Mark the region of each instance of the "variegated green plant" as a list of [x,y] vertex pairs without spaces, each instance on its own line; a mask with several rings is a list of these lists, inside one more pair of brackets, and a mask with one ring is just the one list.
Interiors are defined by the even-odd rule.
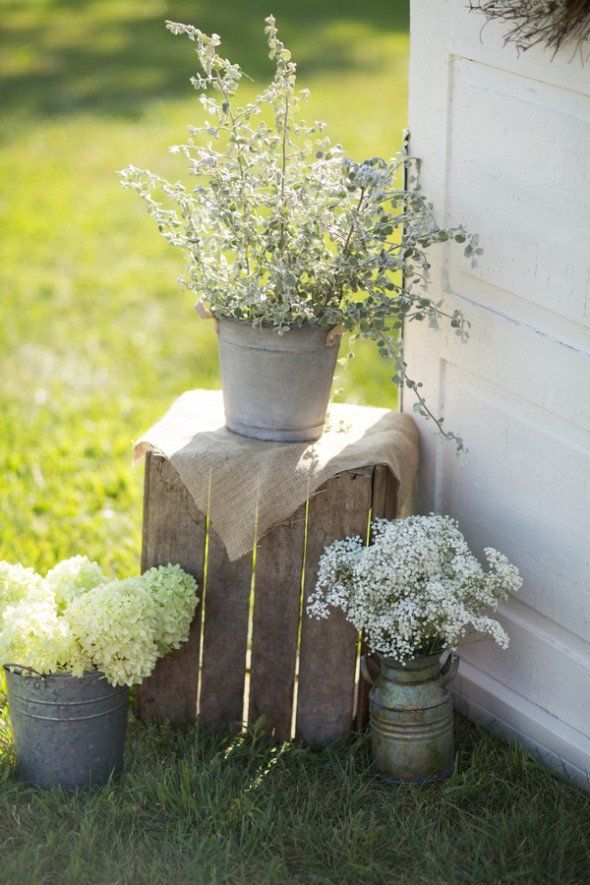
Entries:
[[448,322],[462,340],[467,338],[469,325],[459,310],[449,313],[428,294],[428,247],[451,240],[464,244],[465,255],[474,260],[479,251],[476,238],[459,227],[440,229],[418,184],[418,163],[402,151],[389,161],[377,157],[358,163],[347,157],[339,144],[332,144],[322,122],[306,123],[300,116],[309,92],[296,88],[296,66],[277,34],[274,16],[266,18],[267,40],[276,71],[271,82],[251,103],[239,104],[237,94],[243,71],[219,54],[220,39],[191,26],[167,21],[168,30],[194,41],[201,72],[191,82],[201,93],[204,121],[188,127],[188,140],[170,149],[185,156],[192,182],[167,181],[152,172],[131,166],[121,172],[124,187],[137,190],[167,241],[185,252],[188,270],[179,281],[197,295],[199,310],[256,324],[273,324],[281,333],[293,325],[314,324],[342,327],[356,337],[372,339],[393,365],[392,381],[410,388],[416,397],[415,409],[426,418],[433,418],[441,432],[462,448],[459,436],[443,429],[442,420],[431,413],[421,390],[421,383],[409,378],[400,340],[402,324],[409,321]]

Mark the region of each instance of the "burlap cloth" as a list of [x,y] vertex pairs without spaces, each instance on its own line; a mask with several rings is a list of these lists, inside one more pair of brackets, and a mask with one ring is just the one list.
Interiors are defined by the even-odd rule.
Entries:
[[338,473],[363,466],[381,464],[387,465],[400,482],[398,501],[400,514],[407,512],[416,474],[418,458],[418,431],[411,416],[382,409],[343,404],[331,405],[327,428],[320,440],[313,444],[263,442],[234,434],[225,429],[222,395],[219,391],[193,390],[185,393],[176,400],[162,419],[141,437],[134,447],[134,461],[140,461],[148,450],[156,451],[169,459],[200,510],[209,513],[211,523],[225,545],[229,558],[235,560],[246,554],[271,527],[291,516],[326,480]]

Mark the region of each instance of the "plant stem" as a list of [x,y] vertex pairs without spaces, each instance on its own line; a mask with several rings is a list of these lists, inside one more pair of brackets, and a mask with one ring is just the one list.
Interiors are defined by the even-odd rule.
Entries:
[[[232,111],[231,106],[230,97],[226,90],[222,79],[219,73],[217,73],[217,80],[221,92],[227,105],[227,111],[231,124],[231,130],[237,142],[238,138],[238,133],[236,123],[236,119]],[[239,150],[239,148],[236,143],[236,157],[240,173],[242,184],[242,197],[243,215],[245,221],[248,215],[245,191],[245,172]],[[250,267],[247,241],[244,245],[244,254],[246,269],[246,273],[250,276]]]
[[[350,227],[340,256],[337,256],[336,261],[340,258],[345,259],[348,255],[350,251],[350,246],[355,228],[356,221],[360,212],[365,195],[365,188],[361,187],[358,201],[356,206],[353,210],[353,214]],[[341,302],[344,294],[343,289],[344,287],[342,282],[339,289],[338,304]],[[323,306],[326,306],[330,298],[330,292],[328,292],[323,300]]]
[[289,96],[287,91],[285,98],[285,106],[283,118],[282,151],[281,180],[280,196],[281,194],[280,209],[281,218],[280,223],[280,248],[282,253],[284,248],[285,240],[284,202],[285,194],[286,165],[287,161],[287,127],[289,108]]

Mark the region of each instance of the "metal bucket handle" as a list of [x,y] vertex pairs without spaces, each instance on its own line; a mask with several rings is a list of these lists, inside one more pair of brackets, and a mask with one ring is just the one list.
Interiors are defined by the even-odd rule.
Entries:
[[30,666],[13,663],[8,662],[8,663],[3,664],[3,669],[9,672],[14,672],[18,675],[23,675],[24,671],[33,674],[38,677],[44,678],[44,674],[41,673]]
[[202,298],[200,298],[194,303],[194,308],[198,316],[202,319],[208,320],[215,319],[211,311],[207,308],[203,302]]
[[344,327],[341,325],[337,325],[330,329],[327,334],[326,339],[326,345],[330,347],[335,345],[339,343],[344,331]]

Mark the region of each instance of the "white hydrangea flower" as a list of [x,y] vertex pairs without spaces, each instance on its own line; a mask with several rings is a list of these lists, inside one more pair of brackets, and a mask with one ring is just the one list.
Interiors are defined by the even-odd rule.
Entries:
[[197,582],[178,567],[170,565],[152,569],[140,576],[101,584],[75,599],[66,609],[65,615],[83,651],[104,674],[111,684],[130,685],[141,682],[150,675],[159,657],[186,641],[197,602]]
[[173,649],[179,648],[181,644],[187,640],[190,627],[198,600],[197,595],[197,584],[194,578],[185,572],[177,565],[170,565],[150,569],[142,575],[142,580],[146,583],[153,606],[152,623],[154,631],[154,637],[160,656]]
[[379,520],[373,524],[373,543],[367,548],[359,537],[339,540],[327,547],[319,563],[317,586],[308,603],[308,614],[318,618],[328,617],[331,608],[340,608],[357,630],[362,630],[369,647],[375,651],[402,661],[436,649],[454,647],[464,638],[474,633],[483,634],[505,648],[508,644],[508,637],[501,625],[485,612],[497,610],[498,603],[523,585],[518,571],[505,556],[492,548],[484,549],[489,568],[486,572],[471,553],[456,521],[449,517],[430,515],[391,521]]
[[111,684],[132,685],[150,675],[158,658],[187,640],[190,626],[198,600],[196,581],[175,564],[149,570],[145,575],[106,582],[99,566],[85,557],[78,556],[60,563],[43,579],[32,570],[0,562],[0,663],[14,663],[30,667],[45,675],[61,672],[79,676],[93,668],[100,669]]
[[142,680],[152,672],[158,657],[152,624],[153,616],[153,604],[146,585],[140,576],[105,583],[93,588],[72,601],[66,610],[65,616],[76,638],[84,652],[113,685],[131,685]]
[[13,564],[0,560],[0,613],[4,611],[7,606],[17,604],[22,600],[30,597],[39,599],[44,598],[51,598],[52,594],[42,577],[31,568],[26,568],[19,564]]
[[106,577],[97,563],[84,556],[75,556],[62,561],[46,574],[46,580],[54,592],[57,604],[60,609],[64,608],[70,602],[79,595],[106,581]]
[[0,660],[4,663],[14,663],[31,667],[39,673],[45,675],[62,672],[67,672],[79,676],[92,667],[91,661],[82,653],[67,621],[59,616],[54,602],[44,599],[26,598],[15,605],[6,607],[0,623]]

